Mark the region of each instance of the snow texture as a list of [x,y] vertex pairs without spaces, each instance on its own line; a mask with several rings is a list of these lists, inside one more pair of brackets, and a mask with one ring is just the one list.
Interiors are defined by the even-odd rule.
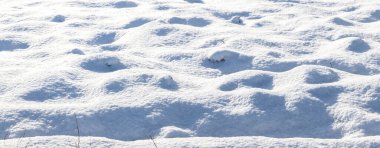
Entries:
[[376,147],[380,147],[380,49],[380,1],[372,0],[163,0],[0,0],[0,134],[5,140],[0,141],[0,147],[67,147],[75,145],[78,125],[80,130],[81,147],[152,147],[153,141],[160,147]]

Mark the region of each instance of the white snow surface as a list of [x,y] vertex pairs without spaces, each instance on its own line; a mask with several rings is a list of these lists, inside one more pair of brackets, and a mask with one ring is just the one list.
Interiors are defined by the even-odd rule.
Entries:
[[160,147],[374,147],[380,146],[380,61],[380,1],[374,0],[124,0],[0,0],[0,134],[5,140],[0,141],[0,147],[69,147],[77,142],[78,128],[81,140],[81,147],[152,147],[153,141]]

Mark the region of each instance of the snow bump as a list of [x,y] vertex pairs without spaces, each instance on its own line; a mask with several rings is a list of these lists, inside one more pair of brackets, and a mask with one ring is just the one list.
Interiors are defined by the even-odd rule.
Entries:
[[235,51],[222,49],[221,50],[217,49],[218,50],[212,50],[208,53],[207,60],[205,60],[202,64],[203,66],[215,69],[219,69],[222,73],[232,73],[243,70],[248,69],[252,67],[252,57],[245,55]]
[[164,127],[160,129],[160,132],[158,136],[156,137],[161,138],[174,138],[187,137],[191,137],[193,134],[191,130],[187,129],[183,129],[173,126],[166,126],[168,127]]
[[89,41],[90,44],[95,45],[109,44],[115,41],[116,36],[116,32],[104,32],[102,33],[97,34],[90,40],[92,41]]
[[198,17],[190,18],[185,18],[173,17],[168,20],[169,25],[170,24],[174,24],[189,25],[195,27],[204,27],[209,25],[210,23],[211,25],[211,21],[207,20],[203,18],[196,18]]
[[12,51],[18,49],[24,49],[29,48],[29,44],[25,42],[15,40],[7,39],[1,39],[0,42],[0,51]]
[[119,58],[115,57],[102,57],[96,56],[98,57],[93,57],[85,60],[79,65],[84,69],[95,72],[102,73],[112,72],[120,70],[127,68],[127,66],[122,63],[121,62]]
[[136,7],[139,5],[134,2],[130,1],[119,1],[117,2],[116,2],[112,5],[116,8],[129,8]]
[[127,29],[139,27],[147,23],[151,22],[151,20],[146,18],[140,18],[136,19],[130,22],[122,28]]
[[341,18],[337,17],[335,18],[333,18],[332,21],[334,23],[337,25],[348,26],[353,26],[353,23],[350,22]]
[[360,38],[356,38],[355,37],[347,39],[349,40],[348,44],[349,43],[348,47],[346,48],[347,50],[359,53],[362,53],[367,51],[371,48],[367,42]]
[[334,82],[339,81],[340,78],[338,74],[332,70],[328,68],[314,68],[310,69],[307,69],[306,73],[305,74],[305,82],[309,84],[315,84],[330,83]]
[[62,15],[58,15],[54,16],[51,20],[53,22],[55,22],[60,23],[65,21],[66,19],[66,17]]
[[28,101],[34,101],[38,102],[51,101],[59,99],[71,99],[78,98],[82,96],[83,96],[82,90],[74,85],[62,80],[57,81],[49,82],[47,84],[29,92],[22,96],[22,98]]
[[241,87],[250,88],[270,89],[272,89],[273,85],[273,78],[271,75],[265,74],[257,74],[255,75],[246,77],[246,78],[243,77],[239,79],[233,79],[229,81],[225,82],[221,85],[220,85],[219,89],[223,91],[231,91]]

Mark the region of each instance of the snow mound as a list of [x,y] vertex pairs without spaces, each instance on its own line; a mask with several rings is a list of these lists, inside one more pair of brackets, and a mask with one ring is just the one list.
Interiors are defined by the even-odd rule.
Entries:
[[366,17],[359,21],[367,23],[375,22],[379,20],[380,20],[380,10],[372,10],[374,11],[370,11],[367,17]]
[[139,5],[134,2],[130,1],[119,1],[117,2],[116,2],[112,5],[116,8],[127,8],[136,7]]
[[272,89],[273,85],[273,76],[264,73],[260,73],[258,74],[251,75],[245,76],[239,76],[236,78],[229,79],[228,81],[222,83],[219,87],[220,90],[225,91],[231,91],[241,87],[254,88],[268,89]]
[[139,27],[145,24],[150,22],[152,20],[145,18],[140,18],[136,19],[130,22],[126,25],[125,24],[124,29],[127,29]]
[[156,82],[158,86],[162,88],[171,90],[174,89],[178,89],[178,86],[174,79],[169,75],[161,77],[156,81],[158,82]]
[[201,0],[185,0],[186,2],[191,3],[203,3],[203,1]]
[[104,32],[102,33],[96,34],[91,41],[88,42],[91,44],[98,45],[105,44],[109,44],[115,41],[116,33],[114,32]]
[[335,18],[334,19],[333,17],[332,22],[338,25],[347,26],[353,26],[353,23],[350,22],[341,18],[337,17]]
[[160,74],[141,74],[137,75],[133,74],[132,75],[128,75],[124,77],[120,78],[115,78],[108,80],[105,81],[104,84],[106,92],[111,93],[116,93],[121,92],[129,88],[133,88],[135,86],[144,86],[149,87],[147,86],[157,87],[166,90],[171,90],[173,91],[179,89],[178,83],[174,80],[172,76],[168,75]]
[[83,60],[85,61],[81,62],[80,66],[84,69],[95,72],[102,72],[100,73],[113,72],[119,70],[121,70],[127,68],[127,66],[120,62],[122,61],[116,57],[108,57],[96,56]]
[[182,129],[177,127],[171,126],[167,126],[169,127],[165,127],[161,128],[160,132],[158,136],[158,138],[172,138],[187,137],[191,137],[192,133],[191,131],[187,129]]
[[359,38],[350,38],[346,40],[349,40],[349,45],[346,49],[351,51],[360,53],[368,51],[371,47],[368,44],[368,43],[363,40]]
[[18,49],[25,49],[29,47],[29,44],[27,43],[15,40],[1,39],[0,42],[0,51],[10,51]]
[[230,50],[221,50],[217,49],[209,52],[207,56],[207,60],[204,61],[203,64],[206,67],[219,69],[222,73],[232,73],[246,69],[248,69],[252,67],[252,57]]
[[75,48],[70,51],[66,53],[72,54],[83,55],[86,54],[81,50],[77,48]]
[[54,22],[60,23],[65,21],[66,19],[66,17],[62,15],[57,15],[53,17],[51,21]]
[[46,85],[39,88],[26,93],[24,97],[23,95],[22,98],[28,101],[35,101],[40,102],[58,99],[62,99],[66,98],[69,99],[78,98],[82,96],[80,88],[76,87],[71,84],[68,83],[61,80],[60,81],[54,82],[55,81],[49,83],[51,84],[46,84]]
[[238,16],[236,16],[232,18],[231,21],[232,23],[237,24],[243,24],[243,20]]
[[320,68],[316,69],[317,68],[313,69],[308,69],[305,74],[305,82],[310,84],[314,84],[329,83],[338,81],[340,78],[337,73],[332,70],[328,68]]
[[189,25],[195,27],[204,27],[212,23],[208,20],[201,18],[193,17],[195,18],[185,18],[173,17],[168,20],[169,25],[170,24],[174,24]]

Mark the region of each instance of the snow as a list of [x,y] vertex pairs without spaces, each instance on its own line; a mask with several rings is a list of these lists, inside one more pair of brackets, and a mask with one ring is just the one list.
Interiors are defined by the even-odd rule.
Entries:
[[379,147],[380,141],[380,36],[380,2],[372,0],[328,0],[131,0],[62,0],[58,1],[40,0],[20,0],[8,1],[2,0],[0,7],[0,121],[0,147],[73,147],[78,141],[77,133],[79,128],[81,147],[153,147],[155,142],[159,147],[369,147]]
[[[198,138],[200,137],[192,138],[160,138],[152,140],[142,140],[127,142],[98,137],[82,137],[80,145],[82,147],[92,147],[96,148],[111,147],[137,147],[150,148],[155,147],[154,144],[158,147],[208,147],[206,148],[215,147],[379,147],[379,142],[378,137],[371,137],[352,139],[321,139],[299,138],[274,138],[262,137],[256,136],[258,137],[236,137],[224,138],[206,137]],[[35,148],[62,147],[75,147],[77,144],[77,137],[59,136],[50,136],[48,137],[35,137],[15,139],[2,141],[5,146],[15,145],[14,146]]]

